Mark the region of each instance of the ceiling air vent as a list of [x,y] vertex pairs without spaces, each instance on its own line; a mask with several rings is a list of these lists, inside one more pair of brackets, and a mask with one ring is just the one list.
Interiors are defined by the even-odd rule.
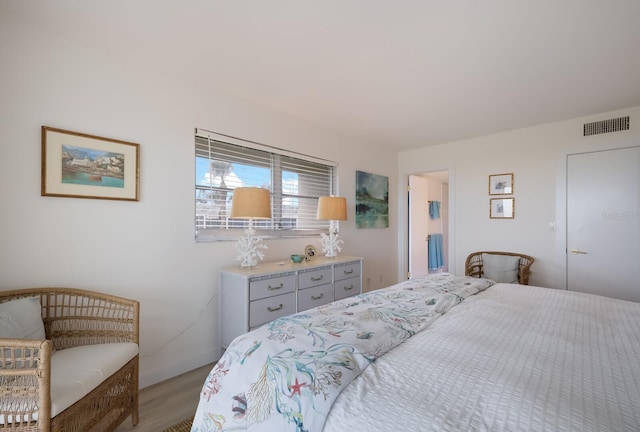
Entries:
[[623,117],[599,121],[584,124],[583,129],[583,136],[588,136],[608,133],[620,131],[629,130],[630,116]]

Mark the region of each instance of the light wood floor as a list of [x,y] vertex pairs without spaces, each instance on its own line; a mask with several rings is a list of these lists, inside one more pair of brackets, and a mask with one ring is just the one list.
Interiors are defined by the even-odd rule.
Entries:
[[198,404],[200,391],[205,379],[214,365],[210,364],[154,385],[142,389],[139,394],[139,424],[134,427],[131,422],[131,417],[127,418],[114,432],[160,432],[169,427],[194,414]]

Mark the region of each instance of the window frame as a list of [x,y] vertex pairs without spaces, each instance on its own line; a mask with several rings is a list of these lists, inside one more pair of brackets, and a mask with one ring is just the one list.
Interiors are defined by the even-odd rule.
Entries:
[[[196,242],[226,241],[235,240],[239,237],[244,235],[247,224],[246,220],[232,219],[228,216],[229,204],[225,204],[224,228],[205,228],[198,224],[198,218],[204,216],[198,213],[198,192],[218,190],[223,193],[232,193],[233,189],[240,186],[222,188],[214,187],[210,176],[209,185],[202,185],[198,178],[198,160],[203,158],[199,154],[199,140],[206,139],[210,148],[212,140],[230,146],[235,146],[241,159],[243,150],[249,154],[253,150],[269,153],[271,157],[270,166],[272,170],[270,177],[270,191],[273,217],[268,221],[254,220],[254,227],[256,234],[264,239],[287,238],[301,238],[318,236],[329,229],[329,221],[314,221],[313,224],[318,228],[288,229],[283,229],[275,227],[274,219],[281,218],[280,222],[284,220],[282,203],[283,199],[300,196],[305,199],[316,199],[324,194],[316,196],[306,196],[297,194],[289,195],[282,189],[282,173],[287,163],[282,162],[281,158],[291,158],[302,163],[317,164],[326,167],[329,171],[327,179],[329,189],[325,195],[337,195],[337,174],[338,164],[332,161],[247,140],[199,128],[195,128],[194,140],[195,160],[194,205],[194,233]],[[270,224],[274,228],[265,228],[265,224]],[[209,156],[208,163],[215,159]],[[274,194],[274,188],[279,191]]]

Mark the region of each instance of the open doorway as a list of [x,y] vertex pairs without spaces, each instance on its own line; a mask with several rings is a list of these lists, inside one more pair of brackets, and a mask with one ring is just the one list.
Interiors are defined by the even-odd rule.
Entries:
[[409,177],[408,198],[408,277],[412,278],[434,273],[447,272],[449,267],[448,258],[448,248],[449,232],[448,228],[449,200],[449,175],[448,170],[410,175]]

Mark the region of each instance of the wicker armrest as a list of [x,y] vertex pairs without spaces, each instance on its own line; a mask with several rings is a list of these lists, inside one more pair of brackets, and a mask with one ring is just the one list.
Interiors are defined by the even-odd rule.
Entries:
[[468,276],[477,277],[481,277],[482,273],[482,267],[481,265],[473,264],[468,264],[465,270],[465,274]]
[[0,360],[0,428],[9,426],[15,430],[28,430],[49,431],[51,409],[50,389],[52,343],[48,340],[8,339],[0,339],[0,349],[2,353]]

